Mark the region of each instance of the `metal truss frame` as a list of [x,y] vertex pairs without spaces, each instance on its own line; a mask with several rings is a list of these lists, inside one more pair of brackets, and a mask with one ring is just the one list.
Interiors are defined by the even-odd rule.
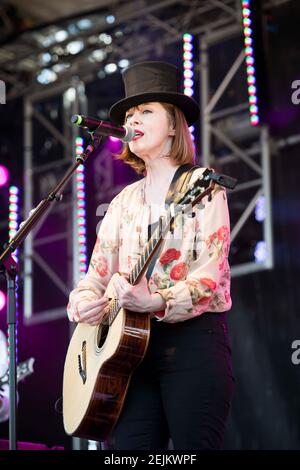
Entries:
[[[231,266],[232,277],[273,268],[273,244],[272,213],[271,209],[272,203],[270,166],[271,148],[268,130],[266,126],[259,127],[256,132],[252,129],[253,139],[251,150],[242,147],[241,138],[237,144],[233,138],[217,126],[218,120],[235,116],[243,111],[248,114],[248,104],[245,97],[245,102],[226,109],[220,109],[214,113],[214,109],[238,70],[244,64],[244,51],[242,50],[231,65],[213,95],[209,97],[210,84],[209,61],[209,48],[216,43],[216,34],[208,35],[199,38],[200,62],[200,88],[202,161],[205,166],[213,166],[217,163],[219,167],[230,161],[250,168],[258,176],[254,179],[240,183],[235,190],[241,192],[250,188],[257,187],[256,193],[246,206],[231,232],[231,242],[235,239],[254,210],[257,200],[263,194],[265,198],[265,218],[263,222],[263,240],[266,244],[266,259],[261,264],[254,261]],[[215,157],[212,148],[212,137],[223,144],[228,150],[228,155],[221,157]],[[260,157],[260,163],[256,162],[253,158],[257,153]]]
[[[59,130],[42,114],[34,106],[36,101],[35,97],[25,97],[24,102],[24,186],[26,190],[24,200],[24,214],[28,215],[33,208],[33,176],[53,169],[66,168],[75,160],[75,148],[76,128],[70,133],[69,127],[66,123],[70,121],[70,115],[86,111],[85,104],[84,85],[75,79],[68,85],[74,89],[75,95],[74,101],[67,106],[64,102],[64,133]],[[39,236],[38,232],[51,212],[47,213],[33,232],[29,234],[24,243],[24,324],[31,324],[50,321],[66,316],[66,308],[43,311],[34,313],[33,301],[35,284],[32,275],[34,262],[45,272],[51,282],[67,297],[70,291],[71,282],[60,277],[51,266],[50,262],[37,253],[35,247],[43,245],[48,245],[62,239],[72,240],[72,247],[68,246],[68,251],[72,251],[73,264],[78,267],[78,255],[77,242],[78,236],[76,218],[76,206],[74,202],[76,197],[76,182],[74,179],[72,189],[72,201],[68,203],[61,202],[51,209],[57,212],[63,212],[70,221],[66,226],[66,230],[51,236]],[[43,127],[63,145],[65,157],[59,160],[39,166],[33,166],[33,119],[37,120]],[[73,278],[74,284],[79,280],[77,271],[73,268]],[[72,215],[72,220],[69,219],[70,207]]]

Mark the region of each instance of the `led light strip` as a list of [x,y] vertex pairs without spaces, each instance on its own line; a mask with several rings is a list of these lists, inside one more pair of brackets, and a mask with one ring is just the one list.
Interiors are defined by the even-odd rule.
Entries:
[[[77,195],[77,222],[78,244],[78,252],[80,280],[83,278],[87,270],[87,249],[86,226],[86,216],[85,201],[86,197],[85,190],[85,182],[84,165],[79,165],[76,171]],[[83,147],[84,142],[81,137],[77,137],[75,143],[76,150],[75,151],[77,156],[82,154],[84,150]]]
[[245,51],[245,61],[247,66],[246,71],[247,75],[248,91],[248,96],[250,119],[251,124],[255,126],[259,124],[259,112],[257,102],[257,93],[255,72],[255,63],[253,47],[253,32],[251,28],[252,21],[251,18],[251,10],[250,6],[251,0],[241,0],[242,8],[243,24],[243,28]]
[[[193,56],[193,42],[194,36],[186,32],[183,36],[183,65],[184,87],[184,94],[190,97],[194,95],[194,74],[193,67],[194,69]],[[192,126],[189,127],[193,141],[195,140],[194,133],[195,128]]]
[[[9,230],[8,233],[10,242],[17,232],[18,228],[18,222],[20,209],[19,206],[19,189],[15,186],[9,186],[9,203],[8,226]],[[16,332],[15,336],[16,340],[16,360],[18,363],[18,324],[19,320],[18,303],[18,277],[17,275],[15,280],[16,284]],[[18,254],[20,252],[17,248],[13,253],[13,257],[18,264],[19,262]],[[8,354],[9,352],[9,340],[10,342],[9,335],[9,330],[8,333]]]

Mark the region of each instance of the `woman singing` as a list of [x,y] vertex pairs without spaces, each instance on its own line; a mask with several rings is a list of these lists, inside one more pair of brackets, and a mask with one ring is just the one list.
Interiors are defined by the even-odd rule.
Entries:
[[[114,122],[132,127],[136,133],[134,139],[124,147],[119,159],[128,164],[143,178],[125,187],[112,201],[101,225],[86,276],[70,294],[68,313],[70,320],[95,325],[100,324],[108,299],[104,294],[109,281],[116,272],[122,273],[113,283],[121,307],[143,314],[148,313],[151,317],[150,341],[144,359],[133,373],[120,416],[111,436],[116,450],[153,450],[166,449],[170,438],[174,449],[194,450],[221,449],[225,426],[231,403],[234,379],[232,373],[226,313],[231,308],[230,285],[230,272],[228,261],[230,230],[226,191],[218,186],[194,208],[191,214],[186,214],[164,240],[151,272],[135,285],[128,283],[127,276],[166,208],[165,204],[170,186],[184,165],[192,167],[194,163],[194,147],[188,127],[199,117],[199,107],[193,99],[179,92],[178,70],[172,65],[161,62],[142,62],[129,67],[123,74],[126,96],[111,107],[110,116]],[[200,177],[205,168],[195,167],[189,183]]]

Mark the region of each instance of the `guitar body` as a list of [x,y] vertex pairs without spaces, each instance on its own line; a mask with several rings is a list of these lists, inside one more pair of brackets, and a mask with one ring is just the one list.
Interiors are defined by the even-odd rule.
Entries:
[[[110,434],[119,416],[124,402],[130,379],[134,370],[142,360],[146,352],[150,334],[150,316],[146,314],[128,311],[121,308],[110,326],[101,324],[96,327],[81,323],[77,325],[70,342],[65,362],[63,384],[63,414],[65,430],[67,434],[95,440],[103,440]],[[105,293],[110,296],[110,289],[111,281]]]

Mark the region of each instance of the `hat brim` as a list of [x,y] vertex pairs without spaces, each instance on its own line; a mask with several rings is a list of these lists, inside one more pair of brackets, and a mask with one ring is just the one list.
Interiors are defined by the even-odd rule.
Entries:
[[189,127],[199,118],[200,109],[196,101],[182,93],[150,92],[131,96],[119,101],[112,106],[110,110],[110,116],[111,120],[119,124],[124,124],[125,116],[126,111],[132,107],[134,107],[144,103],[155,102],[164,102],[172,104],[176,106],[183,111]]

